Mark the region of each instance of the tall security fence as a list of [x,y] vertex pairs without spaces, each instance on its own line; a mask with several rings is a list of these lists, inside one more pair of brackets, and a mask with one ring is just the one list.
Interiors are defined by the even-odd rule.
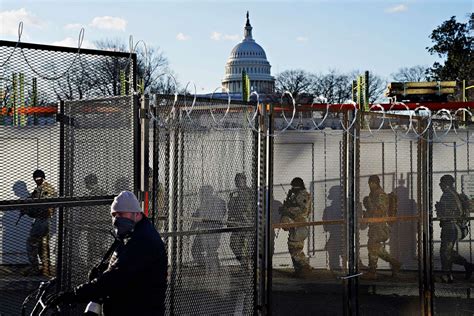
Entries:
[[[0,81],[0,247],[0,315],[19,315],[23,301],[41,282],[56,277],[56,290],[65,290],[86,281],[89,269],[99,261],[111,242],[109,206],[115,194],[124,189],[135,190],[137,181],[134,167],[139,159],[139,150],[133,146],[140,135],[135,127],[138,123],[137,97],[129,93],[135,83],[136,55],[133,54],[0,41],[1,76]],[[42,170],[46,183],[38,187],[33,178],[34,170]],[[27,311],[32,307],[30,302]]]
[[[464,194],[470,199],[471,206],[459,206],[467,211],[463,218],[449,218],[458,228],[461,220],[470,224],[472,207],[471,160],[472,123],[461,117],[423,113],[416,114],[368,113],[318,113],[310,108],[301,111],[299,120],[290,121],[291,110],[287,108],[285,117],[276,110],[274,116],[274,130],[268,133],[267,139],[272,145],[272,198],[267,213],[275,233],[269,236],[274,243],[271,259],[272,275],[271,290],[267,291],[273,315],[317,313],[332,315],[342,314],[427,315],[452,313],[466,316],[474,311],[474,303],[471,297],[472,279],[465,279],[467,269],[472,268],[472,241],[470,228],[464,238],[456,234],[448,236],[443,219],[444,203],[441,178],[451,174],[454,183],[452,189]],[[294,177],[301,177],[311,198],[309,214],[304,222],[281,223],[281,209]],[[313,270],[303,274],[295,274],[295,258],[289,249],[292,234],[303,232],[307,232],[301,239],[304,245],[303,252]],[[451,256],[453,280],[442,280],[448,271],[442,265],[447,256]],[[449,251],[448,240],[458,254]],[[455,202],[451,209],[458,209]]]
[[150,160],[155,164],[147,166],[152,169],[144,172],[151,175],[150,187],[151,197],[150,210],[166,241],[170,263],[168,291],[166,305],[170,314],[253,314],[256,302],[255,282],[256,274],[256,221],[260,212],[257,203],[258,172],[258,147],[257,138],[247,123],[249,105],[216,100],[178,98],[156,95],[149,104],[151,123],[149,143]]

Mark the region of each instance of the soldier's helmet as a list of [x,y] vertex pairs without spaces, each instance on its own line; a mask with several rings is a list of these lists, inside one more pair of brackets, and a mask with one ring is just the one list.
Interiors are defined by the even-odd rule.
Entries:
[[242,188],[246,186],[246,177],[244,173],[237,173],[235,176],[235,177],[234,181],[237,188]]
[[380,184],[380,177],[379,179],[378,175],[371,175],[368,180],[369,183],[373,183]]
[[302,179],[299,177],[295,177],[291,182],[291,186],[294,187],[298,188],[302,188],[304,189],[305,187],[303,179]]
[[440,184],[446,185],[448,186],[452,186],[455,182],[455,180],[453,176],[449,175],[443,175],[440,179]]
[[41,178],[45,179],[45,174],[42,170],[38,169],[34,171],[33,175],[33,179],[37,178]]
[[89,186],[93,186],[98,184],[98,179],[96,175],[94,174],[88,174],[84,179],[85,184]]

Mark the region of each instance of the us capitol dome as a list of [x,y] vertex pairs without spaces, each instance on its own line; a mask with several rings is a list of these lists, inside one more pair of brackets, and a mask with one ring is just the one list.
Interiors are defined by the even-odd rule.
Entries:
[[249,20],[249,14],[247,11],[247,19],[244,31],[244,37],[241,43],[237,44],[233,49],[226,64],[225,71],[225,75],[222,81],[222,86],[231,93],[242,93],[242,72],[245,71],[249,77],[250,81],[250,91],[255,91],[258,93],[273,93],[276,79],[271,74],[271,66],[266,57],[266,53],[260,45],[256,43],[252,36],[252,27]]

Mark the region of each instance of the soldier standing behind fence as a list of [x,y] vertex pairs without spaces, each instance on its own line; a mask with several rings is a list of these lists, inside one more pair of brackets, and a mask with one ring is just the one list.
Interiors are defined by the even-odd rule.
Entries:
[[474,270],[474,265],[470,263],[454,249],[455,244],[467,236],[469,231],[468,223],[469,211],[468,198],[463,194],[458,194],[454,187],[455,179],[450,175],[445,175],[441,177],[439,185],[443,193],[439,201],[435,205],[435,209],[440,220],[441,234],[441,241],[440,254],[443,273],[442,282],[449,283],[453,283],[452,269],[452,265],[455,264],[464,266],[466,279],[470,279]]
[[[21,272],[25,275],[38,275],[43,274],[49,277],[52,273],[50,265],[49,242],[49,219],[53,216],[54,210],[53,208],[38,208],[34,207],[21,212],[34,219],[26,245],[28,257],[31,265]],[[56,193],[53,187],[45,181],[45,173],[41,170],[36,170],[33,174],[33,178],[37,186],[31,194],[29,198],[36,199],[52,198],[56,196]],[[42,264],[41,271],[39,266],[38,255],[39,255]]]
[[[291,182],[292,187],[289,191],[283,205],[280,209],[281,219],[281,223],[306,223],[310,212],[311,200],[310,194],[306,191],[304,183],[302,179],[296,176]],[[304,276],[312,270],[311,266],[309,264],[309,258],[305,255],[303,250],[305,240],[308,236],[309,230],[307,226],[302,227],[297,227],[289,228],[288,247],[295,271],[296,276]]]
[[[390,228],[387,222],[369,222],[368,241],[369,267],[368,278],[376,278],[376,273],[378,258],[380,258],[390,263],[392,268],[392,275],[395,276],[399,271],[401,266],[400,262],[391,256],[386,250],[383,244],[385,242],[389,239],[390,233]],[[383,218],[388,216],[389,200],[387,195],[380,186],[380,179],[376,174],[369,177],[368,183],[370,190],[369,196],[364,198],[363,203],[366,210],[364,214],[364,218]]]
[[[246,177],[244,173],[237,173],[235,179],[236,191],[231,193],[228,205],[228,219],[230,227],[236,227],[252,225],[253,213],[253,203],[254,197],[251,189],[246,185]],[[249,252],[252,241],[252,237],[249,231],[244,231],[242,232],[232,232],[230,236],[230,247],[243,268],[248,268],[251,254]]]
[[[195,217],[195,221],[191,227],[192,230],[198,229],[201,230],[209,230],[221,228],[223,224],[223,220],[226,214],[226,206],[225,201],[214,194],[214,189],[210,185],[201,186],[200,193],[200,205],[192,216]],[[205,234],[196,234],[191,250],[193,258],[197,265],[205,267],[205,271],[210,273],[215,272],[219,267],[218,249],[220,245],[220,234],[216,233],[208,232]]]
[[[344,227],[343,223],[337,224],[332,223],[323,225],[324,231],[330,233],[326,243],[325,248],[328,254],[328,261],[329,269],[332,271],[341,269],[341,257],[344,262],[344,249],[343,245],[344,237]],[[322,220],[325,221],[343,220],[343,213],[341,203],[341,186],[332,186],[329,190],[327,199],[331,201],[331,204],[324,209]]]

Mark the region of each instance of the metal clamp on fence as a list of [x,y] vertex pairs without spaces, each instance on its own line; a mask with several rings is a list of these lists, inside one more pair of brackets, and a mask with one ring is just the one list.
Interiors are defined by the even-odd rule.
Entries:
[[344,280],[345,280],[361,276],[365,273],[362,272],[361,273],[350,275],[342,276],[338,277],[339,279]]
[[74,122],[75,124],[74,118],[65,115],[60,113],[57,113],[56,116],[56,121],[64,124],[70,126],[74,127],[75,126]]

